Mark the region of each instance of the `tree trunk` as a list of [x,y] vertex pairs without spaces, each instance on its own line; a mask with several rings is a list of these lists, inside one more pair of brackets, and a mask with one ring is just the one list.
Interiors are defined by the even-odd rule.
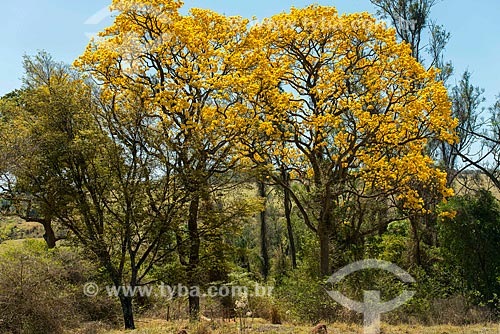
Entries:
[[291,219],[291,214],[292,204],[288,187],[289,187],[289,176],[287,172],[283,170],[282,175],[285,183],[284,192],[284,204],[285,216],[287,225],[287,229],[289,242],[290,251],[292,263],[292,268],[295,269],[297,268],[296,253],[293,230]]
[[19,217],[27,222],[36,222],[42,224],[44,229],[44,233],[43,237],[49,249],[52,249],[56,247],[56,242],[57,240],[52,225],[52,220],[50,216],[45,214],[41,217],[37,214],[36,210],[32,210],[32,205],[31,200],[28,203],[25,214],[19,214]]
[[188,298],[189,306],[190,321],[192,322],[196,322],[200,320],[200,296],[196,295],[190,293]]
[[123,315],[125,329],[135,329],[134,317],[133,312],[132,297],[130,296],[125,296],[121,295],[120,298],[119,296]]
[[260,241],[261,247],[262,269],[262,273],[264,280],[268,279],[270,266],[269,261],[269,257],[267,245],[267,224],[266,203],[267,199],[265,183],[263,182],[258,182],[258,188],[259,196],[265,199],[264,205],[264,209],[261,211],[259,216],[260,220]]
[[41,222],[42,224],[45,232],[43,236],[44,239],[47,244],[48,248],[51,249],[56,247],[56,242],[57,240],[52,225],[52,221],[49,219],[45,219]]
[[102,260],[100,261],[105,263],[105,266],[110,274],[112,280],[115,288],[118,289],[124,324],[125,329],[135,329],[134,313],[133,306],[133,299],[135,298],[137,304],[144,306],[147,302],[150,296],[142,294],[135,294],[134,288],[136,287],[138,282],[137,279],[138,273],[140,266],[137,266],[135,260],[135,254],[129,251],[130,261],[130,280],[129,287],[132,289],[127,291],[121,289],[123,276],[123,271],[114,267],[106,250],[102,252],[100,252]]
[[124,291],[119,288],[123,285],[122,280],[123,273],[116,268],[111,260],[111,257],[107,249],[100,244],[96,244],[92,250],[93,253],[97,256],[100,261],[101,265],[105,268],[111,279],[115,288],[119,291],[118,297],[121,305],[124,324],[125,329],[135,329],[135,328],[132,299],[133,296],[128,296],[124,295]]
[[328,276],[332,274],[330,266],[330,236],[332,232],[333,207],[332,206],[333,200],[330,187],[326,186],[322,194],[321,203],[321,209],[319,217],[318,227],[317,231],[319,239],[320,245],[320,273],[322,277]]
[[420,243],[419,227],[418,216],[414,216],[410,218],[410,221],[412,229],[412,230],[414,246],[413,252],[415,263],[419,266],[423,265],[422,264],[422,259]]
[[387,231],[387,224],[389,212],[389,206],[387,197],[384,197],[379,200],[383,203],[383,207],[378,211],[378,223],[377,221],[378,227],[378,235],[381,236]]
[[[200,197],[197,193],[190,202],[188,223],[189,243],[189,261],[187,273],[189,286],[188,289],[199,286],[198,277],[198,272],[200,244],[200,238],[198,228],[198,216]],[[188,298],[189,306],[189,311],[190,321],[198,321],[200,316],[200,295],[193,295],[190,293]]]
[[318,225],[318,234],[320,245],[320,275],[324,277],[324,276],[328,276],[332,274],[330,271],[329,258],[330,249],[329,240],[329,233],[326,222],[320,221]]

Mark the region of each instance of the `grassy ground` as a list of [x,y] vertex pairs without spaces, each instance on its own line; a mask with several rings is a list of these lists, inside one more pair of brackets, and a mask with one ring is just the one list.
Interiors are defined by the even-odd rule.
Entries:
[[[186,322],[170,322],[154,319],[139,319],[136,323],[137,329],[133,331],[115,330],[102,331],[99,333],[110,334],[124,334],[128,333],[141,334],[176,334],[182,329],[186,329],[188,334],[255,334],[259,333],[280,334],[310,334],[313,326],[307,325],[296,325],[292,324],[272,325],[260,319],[247,319],[247,327],[245,331],[239,331],[238,324],[234,323],[208,322],[202,322],[198,324],[190,324]],[[381,330],[381,334],[500,334],[498,324],[486,324],[460,327],[447,325],[435,326],[417,326],[409,325],[391,326],[383,324]],[[363,333],[363,328],[358,325],[339,323],[327,324],[328,334],[352,334]],[[82,330],[80,333],[89,333],[89,331]]]
[[29,240],[35,240],[42,241],[45,239],[41,238],[28,238],[24,239],[6,240],[0,243],[0,253],[4,251],[10,250],[14,250],[18,248],[21,248],[23,243]]

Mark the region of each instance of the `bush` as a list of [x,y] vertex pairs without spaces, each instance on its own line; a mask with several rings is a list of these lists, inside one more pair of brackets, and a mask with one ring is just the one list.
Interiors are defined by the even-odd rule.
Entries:
[[302,322],[317,323],[321,321],[333,322],[338,321],[352,321],[357,318],[355,314],[346,310],[337,304],[330,297],[325,290],[326,286],[324,281],[320,279],[309,276],[309,268],[299,267],[296,271],[292,272],[289,277],[284,278],[281,285],[277,287],[274,292],[277,306],[281,313],[286,315],[288,320],[295,320]]
[[0,333],[21,334],[31,334],[62,333],[64,329],[74,327],[82,320],[100,320],[104,318],[108,319],[113,313],[115,303],[106,299],[91,299],[84,296],[81,287],[96,270],[74,250],[66,248],[59,248],[52,250],[47,250],[44,241],[30,240],[10,246],[3,245],[0,249]]
[[62,268],[50,259],[38,243],[33,241],[24,243],[21,249],[14,248],[4,251],[0,265],[0,312],[2,319],[0,323],[0,332],[26,334],[61,333],[63,323],[71,320],[72,316],[69,312],[70,300],[60,297],[57,281],[59,279],[58,274]]

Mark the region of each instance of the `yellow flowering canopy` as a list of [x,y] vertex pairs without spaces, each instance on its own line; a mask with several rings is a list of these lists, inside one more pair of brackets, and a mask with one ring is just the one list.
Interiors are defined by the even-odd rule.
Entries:
[[446,175],[434,166],[425,149],[429,140],[434,139],[450,142],[455,140],[454,129],[457,123],[451,116],[451,105],[443,83],[436,81],[436,69],[425,70],[411,55],[410,46],[396,41],[395,32],[366,13],[339,16],[333,7],[312,6],[277,15],[249,28],[249,21],[238,17],[228,17],[206,10],[192,9],[188,15],[180,15],[181,2],[173,0],[113,0],[113,7],[120,12],[113,25],[102,32],[99,39],[91,43],[74,65],[91,73],[102,86],[102,98],[118,102],[124,113],[138,102],[159,119],[158,124],[164,132],[165,148],[183,152],[186,165],[191,161],[190,155],[210,160],[213,165],[227,166],[245,155],[260,163],[272,163],[276,159],[285,164],[301,178],[321,187],[327,184],[363,183],[363,189],[373,191],[394,191],[408,208],[420,209],[423,201],[411,184],[431,183],[444,196],[450,196],[451,190],[446,188]]
[[435,168],[434,163],[426,153],[426,145],[431,138],[449,142],[455,141],[454,129],[457,122],[451,115],[451,106],[444,83],[436,81],[436,69],[427,70],[411,56],[411,48],[406,44],[397,42],[395,32],[366,13],[352,14],[339,16],[334,8],[314,5],[303,9],[292,9],[290,13],[279,14],[253,27],[251,31],[252,39],[262,40],[258,51],[267,61],[260,61],[261,73],[268,73],[266,86],[271,87],[253,101],[262,109],[260,130],[266,132],[267,138],[275,138],[272,145],[262,145],[258,156],[294,156],[286,161],[303,181],[308,179],[318,187],[333,183],[344,184],[353,179],[361,180],[365,191],[397,191],[406,208],[421,209],[422,201],[417,191],[411,188],[413,183],[432,183],[443,196],[451,196],[451,190],[446,188],[446,174]]
[[[188,174],[191,168],[210,168],[223,171],[235,163],[234,154],[236,140],[242,131],[249,109],[234,92],[236,87],[241,87],[246,81],[239,73],[237,68],[244,59],[238,56],[247,32],[248,21],[239,17],[227,17],[208,10],[192,9],[188,15],[181,15],[178,11],[183,2],[172,0],[114,0],[112,8],[119,11],[113,25],[100,33],[99,38],[91,43],[84,54],[75,62],[76,66],[90,73],[101,85],[102,98],[121,106],[116,112],[128,113],[139,105],[151,115],[151,126],[160,134],[158,146],[165,150],[171,150],[173,158],[182,172]],[[196,161],[201,162],[205,167],[196,166]]]

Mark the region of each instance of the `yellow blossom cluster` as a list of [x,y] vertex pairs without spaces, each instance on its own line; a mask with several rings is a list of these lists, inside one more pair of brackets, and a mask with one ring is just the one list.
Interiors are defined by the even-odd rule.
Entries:
[[118,104],[122,113],[133,111],[138,103],[149,112],[164,134],[162,139],[170,149],[189,146],[188,154],[201,155],[231,164],[237,161],[274,165],[285,164],[297,177],[323,183],[340,183],[356,178],[378,191],[397,191],[406,208],[417,209],[423,207],[421,197],[412,185],[417,180],[422,183],[433,182],[441,194],[448,196],[451,192],[445,185],[446,175],[434,167],[434,162],[426,154],[425,148],[430,138],[450,142],[457,140],[454,131],[457,121],[451,117],[450,103],[444,83],[436,81],[436,69],[426,70],[412,57],[409,46],[396,40],[395,32],[366,13],[339,15],[335,8],[313,5],[303,9],[292,8],[290,12],[277,15],[249,28],[249,20],[238,17],[228,17],[208,10],[192,9],[186,16],[179,13],[183,2],[172,0],[114,0],[113,5],[119,12],[113,25],[102,32],[74,65],[88,72],[102,85],[103,98]]

